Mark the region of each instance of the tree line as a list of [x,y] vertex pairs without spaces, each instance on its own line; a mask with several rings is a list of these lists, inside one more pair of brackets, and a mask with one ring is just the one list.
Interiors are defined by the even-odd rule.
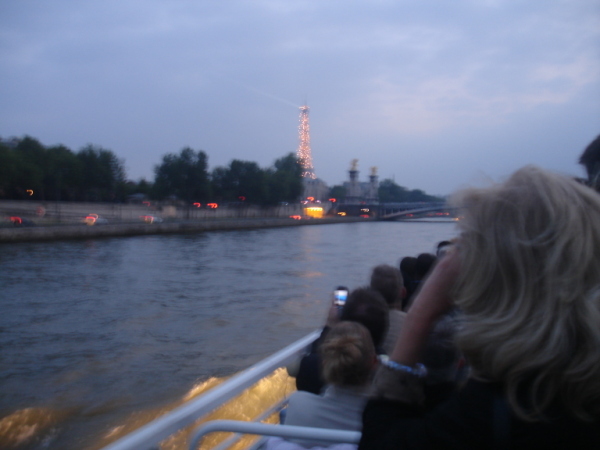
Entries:
[[[43,201],[125,202],[135,194],[152,200],[181,201],[188,203],[225,202],[243,202],[261,205],[272,205],[299,200],[302,193],[302,170],[296,156],[292,153],[277,159],[271,167],[262,168],[255,162],[234,159],[227,166],[217,167],[209,171],[207,153],[186,147],[178,153],[165,154],[154,169],[154,181],[142,179],[136,182],[127,179],[124,160],[118,157],[110,150],[94,145],[88,145],[75,152],[62,145],[46,147],[34,138],[28,136],[10,141],[0,140],[0,199],[20,200],[30,198]],[[442,200],[418,189],[410,190],[388,179],[380,182],[379,197],[380,202],[413,202]],[[342,202],[345,196],[344,186],[338,185],[331,188],[330,195]]]
[[11,141],[0,141],[0,199],[20,200],[30,198],[42,201],[126,202],[133,194],[141,194],[150,199],[192,202],[246,202],[262,205],[270,205],[298,200],[302,192],[301,168],[293,152],[276,160],[272,167],[262,169],[257,163],[234,159],[228,166],[216,168],[209,172],[208,157],[204,151],[196,151],[187,147],[178,152],[164,155],[161,162],[154,167],[155,178],[153,182],[142,179],[136,182],[127,179],[124,160],[118,157],[110,150],[94,145],[88,145],[75,152],[62,145],[46,147],[34,138],[28,136]]

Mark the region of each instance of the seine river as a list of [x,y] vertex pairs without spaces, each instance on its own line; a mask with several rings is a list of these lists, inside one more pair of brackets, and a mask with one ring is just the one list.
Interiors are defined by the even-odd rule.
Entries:
[[367,284],[371,267],[383,263],[397,265],[401,257],[434,251],[437,242],[455,236],[454,223],[361,222],[357,223],[173,235],[0,245],[0,448],[30,449],[94,449],[106,443],[106,437],[141,418],[165,411],[207,380],[228,376],[245,368],[323,325],[332,290],[339,284],[353,288]]

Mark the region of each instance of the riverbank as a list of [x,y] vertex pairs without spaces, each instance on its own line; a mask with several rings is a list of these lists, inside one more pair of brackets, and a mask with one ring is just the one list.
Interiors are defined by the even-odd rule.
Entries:
[[211,219],[196,221],[184,221],[153,223],[130,223],[106,224],[89,226],[81,224],[73,225],[40,226],[28,227],[0,228],[0,243],[65,240],[69,239],[86,239],[108,237],[120,237],[144,235],[190,233],[223,230],[233,230],[327,224],[355,222],[373,220],[353,217],[349,218],[343,218],[303,219],[297,220],[289,218],[245,218]]

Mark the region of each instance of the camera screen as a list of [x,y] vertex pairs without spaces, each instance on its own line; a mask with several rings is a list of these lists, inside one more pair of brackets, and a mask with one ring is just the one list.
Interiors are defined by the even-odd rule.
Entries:
[[334,293],[335,304],[339,305],[343,305],[347,299],[348,295],[348,291],[346,290],[335,290]]

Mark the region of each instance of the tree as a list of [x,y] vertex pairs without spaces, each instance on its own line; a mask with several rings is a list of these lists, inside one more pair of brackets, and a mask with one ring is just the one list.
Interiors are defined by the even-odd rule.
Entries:
[[15,175],[17,172],[17,159],[14,151],[4,144],[0,143],[0,198],[13,198],[15,183]]
[[380,182],[378,192],[379,197],[379,201],[383,203],[390,202],[404,202],[408,201],[408,190],[405,188],[396,184],[392,179],[386,179]]
[[266,178],[267,174],[254,162],[244,161],[233,159],[228,167],[218,167],[213,170],[212,175],[212,184],[214,193],[220,200],[229,201],[238,201],[242,198],[246,201],[256,204],[264,204],[268,202]]
[[440,202],[444,200],[441,198],[429,195],[420,189],[410,190],[402,186],[397,185],[392,179],[386,179],[380,182],[378,193],[380,203],[397,202]]
[[124,162],[115,155],[112,151],[96,146],[90,144],[79,151],[76,155],[81,165],[82,179],[79,197],[86,201],[107,201],[124,200],[124,187],[126,180],[126,175],[124,167]]
[[82,162],[71,150],[62,145],[47,148],[45,162],[44,185],[44,192],[47,199],[59,201],[62,200],[75,200],[77,195],[77,191],[83,180]]
[[330,190],[329,194],[330,198],[334,198],[339,202],[344,200],[346,195],[346,189],[344,186],[340,185],[334,185]]
[[192,149],[186,146],[179,154],[168,154],[163,156],[162,163],[155,167],[155,180],[153,192],[156,197],[163,198],[173,195],[190,203],[194,201],[205,201],[209,199],[211,194],[211,188],[207,169],[208,165],[208,159],[207,154],[200,150],[196,152]]
[[112,151],[91,145],[83,148],[76,154],[64,145],[45,147],[36,139],[26,135],[23,139],[14,139],[14,146],[0,145],[0,195],[12,199],[32,198],[42,200],[69,200],[108,201],[123,200],[126,175],[123,162]]
[[291,202],[295,201],[301,196],[303,187],[302,180],[302,168],[299,163],[298,159],[294,153],[290,153],[274,162],[274,169],[268,169],[266,172],[268,191],[268,203],[274,205],[283,202]]
[[17,197],[25,198],[28,191],[33,191],[33,195],[37,198],[44,199],[44,186],[43,181],[44,177],[46,149],[39,141],[26,135],[16,146],[14,154],[16,158],[16,171],[14,175],[14,191]]

